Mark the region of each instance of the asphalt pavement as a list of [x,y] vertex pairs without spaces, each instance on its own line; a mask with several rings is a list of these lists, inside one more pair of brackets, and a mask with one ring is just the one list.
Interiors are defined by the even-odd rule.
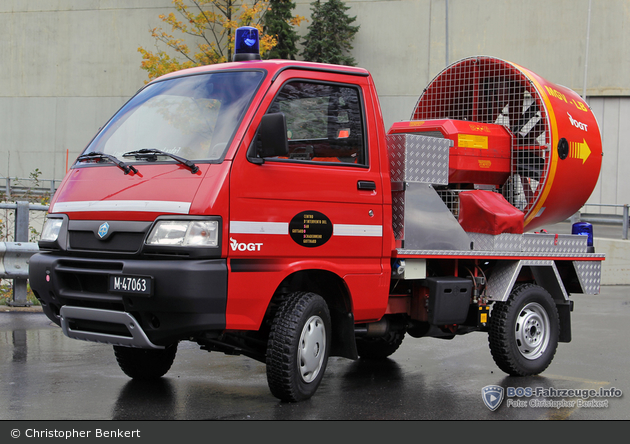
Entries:
[[[380,362],[331,358],[322,385],[312,399],[299,403],[281,403],[269,393],[264,365],[245,357],[205,352],[187,341],[181,344],[174,364],[169,373],[157,383],[133,382],[119,370],[111,346],[69,339],[40,312],[0,312],[0,418],[3,422],[54,421],[118,420],[125,421],[236,420],[317,420],[340,421],[463,420],[622,420],[630,418],[630,405],[627,401],[630,382],[626,369],[630,367],[630,286],[605,286],[599,295],[574,295],[573,342],[560,344],[554,360],[548,369],[539,376],[518,378],[508,376],[497,368],[490,354],[486,334],[477,332],[450,340],[406,337],[400,349],[390,358]],[[504,389],[503,400],[494,411],[482,399],[483,387],[496,386]],[[602,396],[583,398],[584,390],[594,390]]]

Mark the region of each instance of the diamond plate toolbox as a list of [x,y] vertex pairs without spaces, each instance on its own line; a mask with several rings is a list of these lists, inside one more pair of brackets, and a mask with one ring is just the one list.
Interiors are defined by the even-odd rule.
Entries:
[[454,143],[450,140],[409,134],[393,134],[387,136],[387,143],[390,162],[390,173],[392,182],[411,182],[444,185],[448,185],[449,167],[449,149]]

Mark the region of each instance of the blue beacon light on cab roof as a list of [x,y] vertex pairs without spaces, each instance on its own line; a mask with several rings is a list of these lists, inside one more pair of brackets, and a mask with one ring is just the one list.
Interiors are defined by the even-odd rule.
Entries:
[[241,27],[236,30],[235,41],[235,50],[233,58],[233,62],[252,60],[261,60],[259,48],[259,33],[257,28],[246,26],[245,27]]

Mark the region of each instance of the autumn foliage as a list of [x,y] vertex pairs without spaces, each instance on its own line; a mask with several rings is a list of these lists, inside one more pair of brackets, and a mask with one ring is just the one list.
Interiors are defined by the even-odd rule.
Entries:
[[[151,30],[151,35],[156,39],[156,49],[160,46],[167,47],[163,50],[159,49],[154,53],[140,46],[138,50],[142,55],[141,68],[147,71],[150,80],[165,74],[182,69],[231,61],[234,44],[234,35],[237,28],[243,26],[254,26],[260,31],[260,51],[263,56],[277,44],[276,38],[263,32],[262,20],[269,7],[269,1],[257,0],[250,1],[220,0],[171,0],[176,11],[158,16],[167,26],[168,32],[159,26]],[[297,16],[291,18],[291,25],[298,25],[305,18]],[[184,38],[194,43],[187,43]]]

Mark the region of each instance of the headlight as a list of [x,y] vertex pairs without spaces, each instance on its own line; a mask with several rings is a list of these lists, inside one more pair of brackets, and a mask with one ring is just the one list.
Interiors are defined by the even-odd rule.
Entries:
[[148,245],[177,246],[187,246],[214,247],[218,246],[218,233],[219,224],[217,220],[207,221],[163,220],[157,222],[148,237],[146,243]]
[[47,218],[45,222],[42,230],[41,241],[50,242],[55,242],[58,237],[63,223],[63,219],[59,218]]

